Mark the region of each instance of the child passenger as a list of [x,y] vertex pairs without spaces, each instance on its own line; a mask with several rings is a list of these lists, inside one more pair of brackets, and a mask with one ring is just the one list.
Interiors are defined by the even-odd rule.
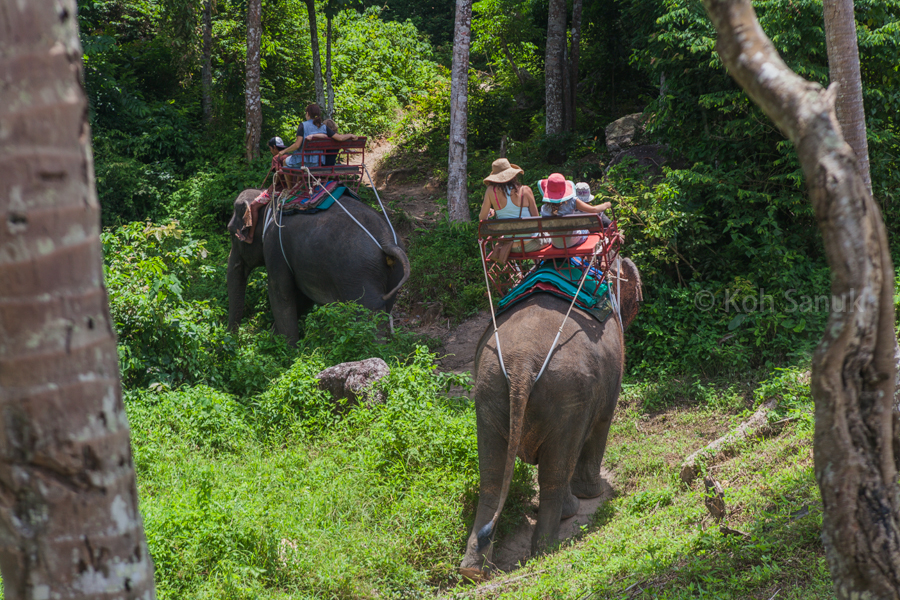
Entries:
[[[572,181],[566,179],[560,173],[553,173],[546,179],[539,182],[543,203],[541,209],[541,216],[564,216],[577,213],[601,214],[612,206],[608,201],[596,206],[590,204],[594,197],[590,192],[590,186],[586,183],[582,182],[575,186]],[[552,236],[551,241],[552,245],[557,248],[571,247],[583,243],[587,238],[587,230],[576,230],[567,236]],[[604,226],[608,226],[610,221],[604,214],[601,218]]]

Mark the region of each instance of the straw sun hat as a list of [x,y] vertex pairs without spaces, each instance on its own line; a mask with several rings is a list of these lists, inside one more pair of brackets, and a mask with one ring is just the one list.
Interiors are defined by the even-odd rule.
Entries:
[[496,159],[492,164],[492,173],[482,181],[486,184],[503,184],[511,182],[518,174],[524,174],[524,170],[517,165],[511,163],[505,158]]

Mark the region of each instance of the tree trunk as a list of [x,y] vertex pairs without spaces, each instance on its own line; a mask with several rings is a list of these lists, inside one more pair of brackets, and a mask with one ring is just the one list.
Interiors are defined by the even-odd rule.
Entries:
[[139,511],[128,424],[121,396],[116,343],[103,282],[99,203],[96,194],[76,16],[76,0],[0,0],[0,187],[0,399],[0,565],[5,599],[153,598],[155,594],[152,564]]
[[317,104],[323,109],[326,105],[324,91],[317,25],[315,7],[315,0],[306,0],[309,18],[311,41],[312,63]]
[[545,81],[546,105],[545,134],[550,135],[561,133],[563,126],[563,59],[565,44],[566,0],[549,0],[549,11],[545,63]]
[[212,44],[212,0],[205,0],[203,10],[203,54],[202,61],[202,106],[204,122],[209,123],[212,118],[212,103],[211,99],[212,79],[212,68],[211,64]]
[[262,124],[260,80],[261,24],[261,0],[248,0],[247,9],[247,42],[245,107],[246,121],[245,156],[247,161],[251,162],[259,157],[259,150]]
[[472,0],[457,0],[451,78],[450,130],[449,141],[448,194],[448,216],[451,221],[464,222],[470,221],[467,186],[467,98],[470,36],[472,9]]
[[816,476],[824,505],[823,540],[838,598],[899,599],[900,593],[900,525],[893,428],[894,348],[893,272],[885,228],[879,210],[865,184],[852,148],[843,141],[834,106],[836,92],[799,78],[783,62],[757,22],[750,0],[703,0],[719,35],[717,49],[730,73],[795,145],[807,182],[832,273],[832,310],[824,337],[814,354],[811,385],[816,413],[814,448]]
[[332,37],[332,18],[327,15],[326,42],[326,65],[325,76],[327,92],[327,105],[325,109],[326,118],[333,118],[334,111],[335,97],[332,78],[331,55]]
[[570,87],[569,98],[569,104],[566,113],[568,119],[567,130],[574,131],[576,127],[577,87],[579,80],[579,65],[582,11],[582,0],[573,0],[572,26],[571,49],[569,56],[569,83]]
[[865,185],[871,194],[871,184],[864,109],[853,0],[823,0],[824,20],[830,81],[838,84],[836,106],[837,117],[845,140],[853,150],[856,156],[859,170]]

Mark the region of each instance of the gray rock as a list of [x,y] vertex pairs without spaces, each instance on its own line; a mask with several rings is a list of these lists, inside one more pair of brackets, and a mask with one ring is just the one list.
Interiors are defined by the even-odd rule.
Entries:
[[320,389],[330,392],[335,400],[348,399],[350,405],[357,404],[361,402],[369,406],[383,403],[385,399],[384,393],[372,386],[378,381],[389,374],[390,370],[385,361],[379,358],[370,358],[360,361],[342,363],[326,369],[317,374]]
[[634,113],[623,117],[611,123],[605,129],[607,150],[614,155],[620,152],[626,148],[640,143],[640,138],[644,132],[643,113]]
[[[633,146],[618,153],[609,163],[604,174],[604,180],[608,177],[610,170],[624,162],[639,170],[652,182],[657,182],[662,176],[663,172],[662,167],[667,165],[673,168],[682,168],[681,162],[671,160],[668,154],[668,149],[665,145],[654,144]],[[629,157],[632,161],[628,161]]]

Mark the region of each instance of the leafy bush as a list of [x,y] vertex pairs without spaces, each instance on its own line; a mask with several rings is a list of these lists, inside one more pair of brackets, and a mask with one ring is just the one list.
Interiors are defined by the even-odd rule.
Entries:
[[119,338],[119,356],[123,382],[127,386],[145,387],[156,383],[171,387],[181,383],[206,381],[213,375],[216,363],[227,339],[221,324],[221,310],[202,300],[185,300],[182,293],[189,283],[212,272],[212,268],[203,262],[207,255],[203,244],[178,228],[177,221],[161,226],[137,222],[102,234],[105,262],[105,277],[109,292],[110,309]]
[[337,109],[337,119],[342,131],[371,135],[395,130],[400,110],[409,104],[413,98],[424,93],[437,74],[437,66],[432,61],[430,45],[410,22],[386,22],[379,19],[380,7],[370,7],[360,14],[355,11],[340,12],[334,23],[335,29],[341,32],[334,45],[333,67],[335,71],[335,105]]
[[373,312],[357,304],[349,302],[340,302],[316,307],[304,318],[304,335],[299,346],[309,352],[315,351],[321,354],[325,362],[330,365],[376,357],[386,360],[397,359],[403,360],[415,350],[417,343],[428,343],[422,337],[398,330],[390,335],[389,328],[389,314],[382,312]]
[[152,445],[154,436],[175,436],[192,448],[202,450],[234,452],[240,450],[247,439],[246,433],[249,425],[244,408],[232,396],[202,385],[157,394],[147,390],[137,390],[125,394],[132,425],[133,442],[138,446]]
[[486,307],[485,282],[477,242],[477,223],[453,223],[443,219],[430,229],[417,229],[410,239],[410,252],[411,274],[406,286],[406,293],[422,301],[441,302],[445,313],[456,319],[465,318]]
[[289,435],[291,430],[312,432],[325,431],[339,419],[329,393],[319,390],[316,375],[327,366],[319,355],[301,355],[290,368],[273,381],[263,393],[253,399],[250,404],[253,418],[263,436],[282,437]]

